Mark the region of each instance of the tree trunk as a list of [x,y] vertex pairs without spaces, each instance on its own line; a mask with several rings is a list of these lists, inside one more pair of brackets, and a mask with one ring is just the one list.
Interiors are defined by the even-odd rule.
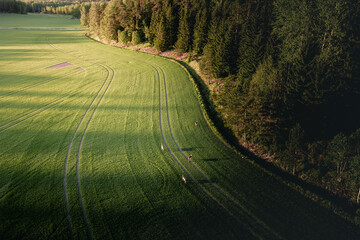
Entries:
[[322,52],[323,50],[325,45],[327,32],[325,32],[323,40],[322,48]]
[[294,176],[296,172],[296,165],[293,166],[293,171],[292,172]]
[[243,125],[244,131],[244,142],[248,141],[247,140],[246,131],[246,116],[247,118],[246,114],[246,110],[245,108],[244,115],[244,127]]
[[357,204],[359,204],[360,196],[360,187],[358,192],[357,199]]

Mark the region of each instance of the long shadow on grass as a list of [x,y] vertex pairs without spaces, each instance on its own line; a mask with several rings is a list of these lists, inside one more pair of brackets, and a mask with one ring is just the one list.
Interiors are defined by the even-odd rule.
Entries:
[[[53,90],[55,91],[45,91],[42,89],[49,89],[54,88],[53,84],[49,84],[45,86],[43,85],[42,85],[40,90],[36,91],[37,90],[28,90],[28,89],[33,87],[26,85],[18,86],[18,89],[11,86],[5,86],[10,88],[12,89],[8,91],[0,90],[0,99],[1,97],[10,95],[13,97],[20,97],[18,98],[27,97],[61,97],[66,95],[71,89],[67,91],[63,89],[58,90],[60,91]],[[110,95],[106,95],[106,98],[119,99],[119,98],[124,99],[130,99],[133,97],[130,95],[124,95],[118,96]],[[77,94],[76,92],[76,97],[81,98],[87,98],[91,97],[91,95],[87,93],[83,93],[79,92]],[[19,105],[19,101],[6,101],[7,104],[15,106]],[[66,84],[65,80],[59,79],[59,81],[64,81],[63,84]],[[45,77],[40,77],[45,80],[50,79]],[[41,83],[41,81],[37,81],[33,84]],[[28,88],[24,90],[20,88]],[[0,73],[0,79],[2,75]],[[72,76],[68,77],[72,79]],[[22,82],[18,84],[23,84],[23,82]],[[73,89],[76,90],[76,88]]]
[[[86,40],[81,34],[75,35],[77,31],[78,32],[82,32],[82,30],[52,30],[44,29],[40,30],[36,29],[13,29],[9,30],[0,30],[0,34],[8,34],[11,38],[7,37],[3,39],[1,39],[2,47],[11,46],[24,46],[24,44],[39,45],[48,45],[48,43],[44,37],[44,35],[49,36],[52,44],[80,44],[86,42]],[[39,39],[44,39],[41,41],[33,41],[38,38]]]
[[[89,99],[89,94],[88,96],[80,94],[81,98],[75,93],[75,96],[70,97],[72,102],[64,103],[60,104],[53,107],[50,109],[61,110],[77,110],[85,108],[82,104]],[[4,100],[0,102],[0,109],[37,109],[43,106],[46,102],[42,103],[26,102],[25,103],[17,101],[4,101]],[[129,109],[128,105],[125,104],[121,105],[114,105],[104,104],[98,109],[102,111],[104,110],[111,111],[120,111],[124,110],[125,111]],[[132,105],[130,108],[131,111],[147,111],[151,112],[155,107],[152,105],[145,106],[141,105]],[[121,96],[116,98],[117,100],[122,98],[126,99],[126,96]],[[65,94],[59,94],[59,97],[67,95]],[[74,102],[78,102],[78,104],[74,104]],[[169,106],[169,110],[173,109]],[[187,110],[192,111],[188,107]]]
[[[139,237],[146,239],[154,237],[153,232],[159,229],[159,225],[164,223],[173,233],[189,239],[197,239],[196,230],[209,239],[221,239],[221,234],[227,239],[232,238],[226,234],[229,230],[241,227],[235,224],[228,215],[211,205],[199,189],[191,181],[185,186],[179,176],[166,175],[166,182],[171,183],[164,189],[162,185],[164,181],[163,173],[168,171],[168,167],[160,165],[133,163],[138,166],[136,173],[137,182],[143,186],[141,190],[134,185],[134,177],[130,170],[122,171],[125,159],[120,156],[106,168],[101,164],[106,162],[103,155],[105,139],[111,139],[115,140],[122,137],[120,133],[96,132],[88,132],[87,139],[95,139],[97,144],[83,149],[87,155],[92,157],[98,164],[89,172],[81,173],[82,189],[87,211],[91,224],[96,224],[103,211],[105,220],[115,235],[122,231],[135,240]],[[65,215],[62,203],[62,165],[57,169],[52,167],[53,162],[43,157],[51,155],[51,149],[62,149],[57,155],[65,155],[67,141],[60,143],[55,140],[57,136],[66,136],[67,132],[45,130],[40,132],[28,130],[9,133],[13,136],[19,136],[25,132],[30,136],[36,136],[27,148],[16,147],[9,152],[0,155],[1,168],[0,173],[13,176],[7,189],[8,193],[0,203],[0,219],[2,223],[0,234],[8,239],[12,239],[12,232],[24,231],[37,231],[37,227],[47,221],[45,216],[53,216],[55,225],[61,224]],[[358,228],[335,214],[331,211],[322,207],[268,175],[263,173],[261,169],[249,167],[248,182],[261,182],[262,184],[254,183],[254,189],[238,187],[237,191],[244,195],[247,200],[245,206],[272,229],[285,239],[359,239],[360,235]],[[185,197],[180,192],[179,186],[189,187],[189,191],[198,196],[203,202],[200,206],[195,203],[188,204]],[[127,139],[149,139],[152,135],[151,131],[131,134]],[[22,157],[20,162],[7,161],[14,153]],[[153,207],[146,206],[141,191],[144,191]],[[69,191],[76,195],[76,188],[75,184],[69,184]],[[69,181],[76,179],[71,177],[75,170],[69,173]],[[121,165],[118,171],[113,171],[117,164]],[[102,204],[94,203],[93,199],[98,199]],[[187,229],[189,223],[197,227]],[[17,228],[16,222],[26,228]],[[53,215],[60,212],[63,216],[57,217]],[[216,216],[227,224],[219,223]],[[90,161],[83,156],[83,163]],[[113,149],[111,144],[106,151]],[[52,195],[61,197],[52,199]],[[212,238],[210,232],[217,235]],[[229,181],[239,181],[235,178]],[[200,183],[207,185],[208,181]],[[211,219],[204,220],[204,216]],[[0,150],[4,152],[4,146]],[[77,201],[75,196],[73,203]]]
[[[236,226],[234,221],[226,216],[216,207],[204,199],[201,192],[197,192],[195,184],[190,183],[186,185],[174,175],[167,179],[172,187],[167,191],[158,191],[157,184],[146,184],[149,179],[145,176],[137,176],[144,185],[143,189],[149,201],[146,200],[134,181],[134,176],[119,172],[115,175],[110,175],[105,171],[98,170],[81,179],[87,211],[92,229],[95,231],[95,236],[106,236],[109,230],[113,236],[122,236],[127,239],[237,239],[235,232],[249,240],[253,238],[241,225]],[[38,171],[34,175],[28,168],[18,167],[14,169],[14,174],[19,180],[27,179],[10,187],[12,193],[0,204],[1,220],[0,233],[3,239],[30,239],[47,239],[49,233],[54,226],[55,230],[58,225],[64,225],[65,212],[62,205],[57,201],[61,191],[61,174],[44,171]],[[70,198],[74,219],[76,219],[76,200],[75,193],[77,188],[73,185],[69,185]],[[61,226],[62,235],[66,235],[66,229]],[[151,176],[159,179],[164,178],[161,174],[157,176]],[[106,230],[102,227],[103,223],[107,225]],[[94,195],[94,188],[99,195]]]
[[269,172],[278,176],[286,182],[295,184],[302,187],[305,191],[309,191],[318,195],[327,200],[329,200],[337,206],[346,211],[346,214],[351,216],[351,218],[355,218],[355,211],[357,210],[357,206],[349,202],[345,199],[341,198],[322,188],[306,182],[297,177],[290,174],[280,169],[272,164],[261,158],[257,156],[247,149],[243,147],[239,144],[237,139],[231,130],[227,127],[225,125],[223,121],[216,111],[213,103],[210,97],[210,92],[208,88],[198,74],[188,65],[184,62],[180,61],[176,61],[186,68],[194,79],[197,86],[201,93],[204,104],[205,109],[214,125],[221,134],[225,141],[242,154],[250,159],[254,161],[263,168],[269,171]]

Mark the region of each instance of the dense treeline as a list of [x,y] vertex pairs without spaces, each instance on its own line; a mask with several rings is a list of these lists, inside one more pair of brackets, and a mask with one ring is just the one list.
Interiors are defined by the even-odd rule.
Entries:
[[264,0],[260,1],[240,0],[113,0],[109,2],[82,3],[81,8],[81,21],[84,26],[88,26],[91,32],[108,41],[117,41],[123,44],[132,43],[148,42],[161,51],[172,49],[189,53],[190,58],[200,59],[202,72],[217,79],[218,88],[213,94],[218,109],[227,124],[243,144],[255,144],[258,150],[272,153],[278,165],[292,173],[343,195],[356,197],[360,186],[360,179],[357,175],[360,164],[360,132],[355,130],[360,127],[360,109],[357,105],[360,101],[359,5],[359,1],[316,0],[312,1],[296,0]]
[[26,14],[26,5],[24,2],[13,0],[0,0],[0,12],[11,13]]
[[72,15],[75,18],[80,18],[80,12],[81,4],[79,3],[69,2],[63,1],[65,2],[29,2],[26,4],[27,10],[27,12],[37,13],[54,14]]
[[81,2],[68,0],[66,1],[48,1],[44,0],[36,1],[29,1],[7,0],[0,0],[0,12],[13,13],[18,13],[25,14],[29,12],[32,13],[56,14],[70,15],[76,18],[80,18],[80,14]]
[[122,44],[148,42],[160,51],[165,51],[170,49],[189,54],[189,60],[194,59],[200,62],[202,72],[210,78],[215,78],[216,87],[211,96],[227,126],[231,128],[241,144],[255,147],[259,153],[271,153],[275,163],[295,175],[359,202],[360,198],[360,117],[360,109],[357,105],[360,101],[360,20],[360,1],[312,0],[262,0],[258,1],[244,0],[122,0],[83,2],[66,1],[62,2],[41,1],[22,3],[12,0],[2,0],[1,12],[33,12],[65,14],[81,17],[81,23],[99,37],[108,41],[116,41]]

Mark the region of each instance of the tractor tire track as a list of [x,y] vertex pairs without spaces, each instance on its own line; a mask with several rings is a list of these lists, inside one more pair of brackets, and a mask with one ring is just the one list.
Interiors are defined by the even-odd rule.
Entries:
[[73,135],[69,144],[64,164],[64,174],[63,178],[64,192],[64,196],[65,204],[67,219],[68,227],[71,240],[75,238],[74,237],[73,231],[71,226],[69,206],[67,194],[67,167],[71,149],[76,136],[77,136],[78,131],[84,120],[94,103],[96,99],[99,95],[101,91],[104,87],[106,83],[107,82],[108,82],[110,72],[105,68],[107,71],[107,75],[105,79],[100,88],[93,99],[92,100],[77,126],[77,127]]
[[93,240],[90,229],[86,215],[85,209],[83,203],[81,192],[80,183],[80,178],[79,167],[80,157],[83,141],[84,141],[86,132],[94,115],[102,100],[104,96],[107,92],[113,80],[114,75],[114,71],[111,67],[102,65],[101,66],[105,68],[111,76],[109,81],[103,93],[100,98],[91,115],[83,132],[80,143],[78,149],[77,159],[76,166],[76,171],[77,181],[78,193],[79,201],[82,211],[82,213],[87,232],[87,235],[88,239]]
[[[282,239],[282,237],[280,236],[265,224],[265,223],[255,216],[248,210],[242,206],[214,183],[210,179],[192,162],[189,163],[205,178],[205,180],[209,183],[223,196],[238,208],[242,213],[244,215],[248,218],[255,220],[260,226],[264,228],[273,235],[272,238],[275,239]],[[165,93],[166,107],[167,119],[169,127],[170,132],[173,140],[177,147],[185,158],[187,159],[187,155],[183,152],[175,138],[172,130],[170,121],[168,105],[168,99],[165,74],[163,70],[160,66],[156,65],[160,70],[162,74]],[[204,192],[214,200],[218,204],[223,208],[232,216],[238,220],[234,213],[230,211],[223,205],[219,201],[200,185],[200,183],[195,180],[195,182],[202,190]],[[190,178],[194,181],[194,178],[176,158],[176,160],[177,162]],[[261,239],[262,237],[257,234],[254,230],[249,229],[254,236]],[[164,135],[163,137],[164,141],[169,151],[170,150],[168,145],[165,141]],[[176,157],[172,154],[171,154],[175,160]],[[161,119],[160,122],[161,125]],[[159,80],[160,82],[160,77]]]
[[[241,224],[242,224],[238,218],[222,204],[209,192],[204,188],[201,185],[193,176],[180,162],[174,154],[170,148],[166,140],[163,129],[161,113],[161,85],[160,74],[158,70],[152,65],[150,66],[156,71],[158,79],[159,89],[159,118],[161,134],[165,145],[168,150],[170,154],[176,162],[184,172],[200,189],[201,191],[217,204],[220,208],[224,209],[226,213],[230,215],[234,220]],[[259,239],[261,239],[261,237],[255,232],[250,229],[246,230],[250,232],[250,234]]]
[[[230,201],[244,212],[254,219],[262,226],[274,235],[274,239],[284,239],[277,233],[273,231],[270,227],[257,217],[244,207],[232,197],[224,191],[216,184],[209,179],[191,160],[190,163],[206,180],[209,183],[220,193],[227,199]],[[172,138],[178,149],[187,160],[187,155],[183,152],[175,138],[173,134],[172,129],[170,123],[168,107],[168,104],[167,104],[168,122]],[[212,133],[229,149],[233,151],[234,151],[223,139],[213,132],[211,127],[207,120],[206,119],[203,111],[201,111],[204,119],[207,124],[211,130]],[[163,70],[159,67],[162,72],[162,73],[164,80],[164,81],[166,100],[167,102],[167,92],[166,87],[165,76]],[[198,104],[201,110],[201,105],[199,99],[196,97]],[[182,68],[182,69],[188,76],[188,73]],[[234,152],[239,155],[238,152]]]
[[[110,67],[106,65],[83,59],[83,61],[91,63],[91,65],[96,65],[101,67],[106,70],[107,74],[105,80],[96,95],[93,99],[88,108],[82,117],[78,125],[70,142],[69,146],[65,160],[64,169],[64,191],[65,205],[67,217],[68,227],[70,234],[71,239],[75,239],[71,225],[70,216],[70,212],[67,194],[67,185],[66,180],[67,166],[71,148],[79,130],[80,126],[84,120],[90,109],[93,105],[95,101],[108,81],[107,87],[105,89],[93,111],[87,123],[81,138],[78,150],[76,162],[76,176],[78,197],[80,206],[81,207],[82,215],[86,229],[87,238],[91,240],[93,239],[91,233],[88,221],[86,215],[85,209],[82,198],[80,184],[80,175],[79,171],[80,159],[82,144],[85,138],[85,134],[95,113],[110,85],[113,80],[114,76],[114,70]],[[63,53],[66,55],[74,55],[67,52],[57,47],[51,43],[47,36],[47,41],[50,46],[58,51]]]
[[[124,150],[125,148],[126,158],[128,161],[128,165],[131,171],[133,177],[136,183],[136,184],[139,188],[139,190],[146,201],[151,207],[151,209],[157,214],[153,217],[157,220],[160,220],[162,223],[164,227],[165,225],[162,219],[159,219],[160,213],[156,208],[154,205],[154,203],[148,195],[145,190],[143,186],[139,180],[138,174],[136,174],[136,169],[130,158],[128,154],[128,151],[125,145]],[[125,127],[124,138],[124,142],[126,142],[125,140],[125,136],[127,136],[127,130],[129,115],[129,110],[131,107],[133,103],[136,96],[134,95],[129,105],[125,119],[124,125]],[[171,233],[167,230],[169,229],[165,228],[167,233],[171,236]],[[134,93],[134,88],[133,91]]]
[[[77,186],[79,203],[81,208],[83,218],[86,229],[87,238],[92,240],[92,237],[83,202],[80,187],[80,179],[79,166],[82,144],[84,140],[87,129],[99,105],[113,80],[114,74],[114,70],[110,67],[99,63],[95,63],[91,61],[85,59],[84,61],[88,62],[101,67],[106,70],[107,74],[106,78],[82,117],[76,129],[70,142],[65,160],[64,167],[64,175],[63,179],[64,189],[64,197],[65,201],[66,215],[70,237],[72,239],[74,239],[74,234],[71,225],[70,212],[67,194],[67,167],[71,149],[80,127],[82,124],[90,109],[93,105],[98,97],[100,93],[108,81],[107,86],[104,91],[100,98],[91,115],[87,123],[81,138],[78,149],[76,164],[76,170]],[[73,55],[57,47],[51,43],[47,36],[47,41],[50,46],[58,51],[63,53],[66,55]],[[109,68],[111,71],[110,73]]]

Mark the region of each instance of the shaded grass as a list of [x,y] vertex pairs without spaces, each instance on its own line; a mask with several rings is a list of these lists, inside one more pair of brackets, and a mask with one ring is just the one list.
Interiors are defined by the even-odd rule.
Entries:
[[[114,69],[114,79],[89,124],[80,153],[79,164],[82,197],[93,239],[252,239],[258,237],[265,239],[273,239],[274,233],[284,239],[356,239],[360,232],[355,226],[302,196],[249,161],[246,157],[237,155],[216,138],[204,120],[188,75],[175,63],[153,56],[114,48],[96,43],[85,38],[82,31],[38,30],[5,30],[8,34],[0,36],[0,51],[6,52],[0,56],[5,65],[0,65],[0,72],[5,78],[0,80],[0,123],[7,123],[60,97],[67,96],[70,91],[76,91],[74,95],[60,103],[0,133],[0,186],[7,186],[0,190],[0,235],[5,239],[69,239],[63,191],[64,161],[70,141],[79,124],[79,130],[73,142],[67,168],[67,190],[70,209],[70,222],[76,239],[87,239],[76,181],[76,161],[82,134],[86,127],[80,120],[107,76],[103,66]],[[198,181],[199,186],[190,180],[186,185],[181,181],[182,169],[168,151],[161,151],[160,146],[162,139],[160,128],[159,96],[164,135],[172,153],[184,168]],[[172,139],[170,127],[179,146],[187,154],[193,153],[193,162],[203,173],[247,211],[242,210],[216,190],[184,157]],[[65,61],[84,68],[84,72],[74,74],[71,68],[51,70],[45,68]],[[167,113],[165,91],[160,68],[164,71],[169,105]],[[24,89],[46,79],[54,79],[54,81]],[[89,122],[90,116],[86,115],[84,123]],[[193,126],[195,121],[199,122],[198,127]],[[166,122],[169,113],[170,125]],[[207,191],[213,198],[209,197],[203,190]],[[26,32],[27,38],[20,38]],[[96,109],[92,105],[90,112]]]

